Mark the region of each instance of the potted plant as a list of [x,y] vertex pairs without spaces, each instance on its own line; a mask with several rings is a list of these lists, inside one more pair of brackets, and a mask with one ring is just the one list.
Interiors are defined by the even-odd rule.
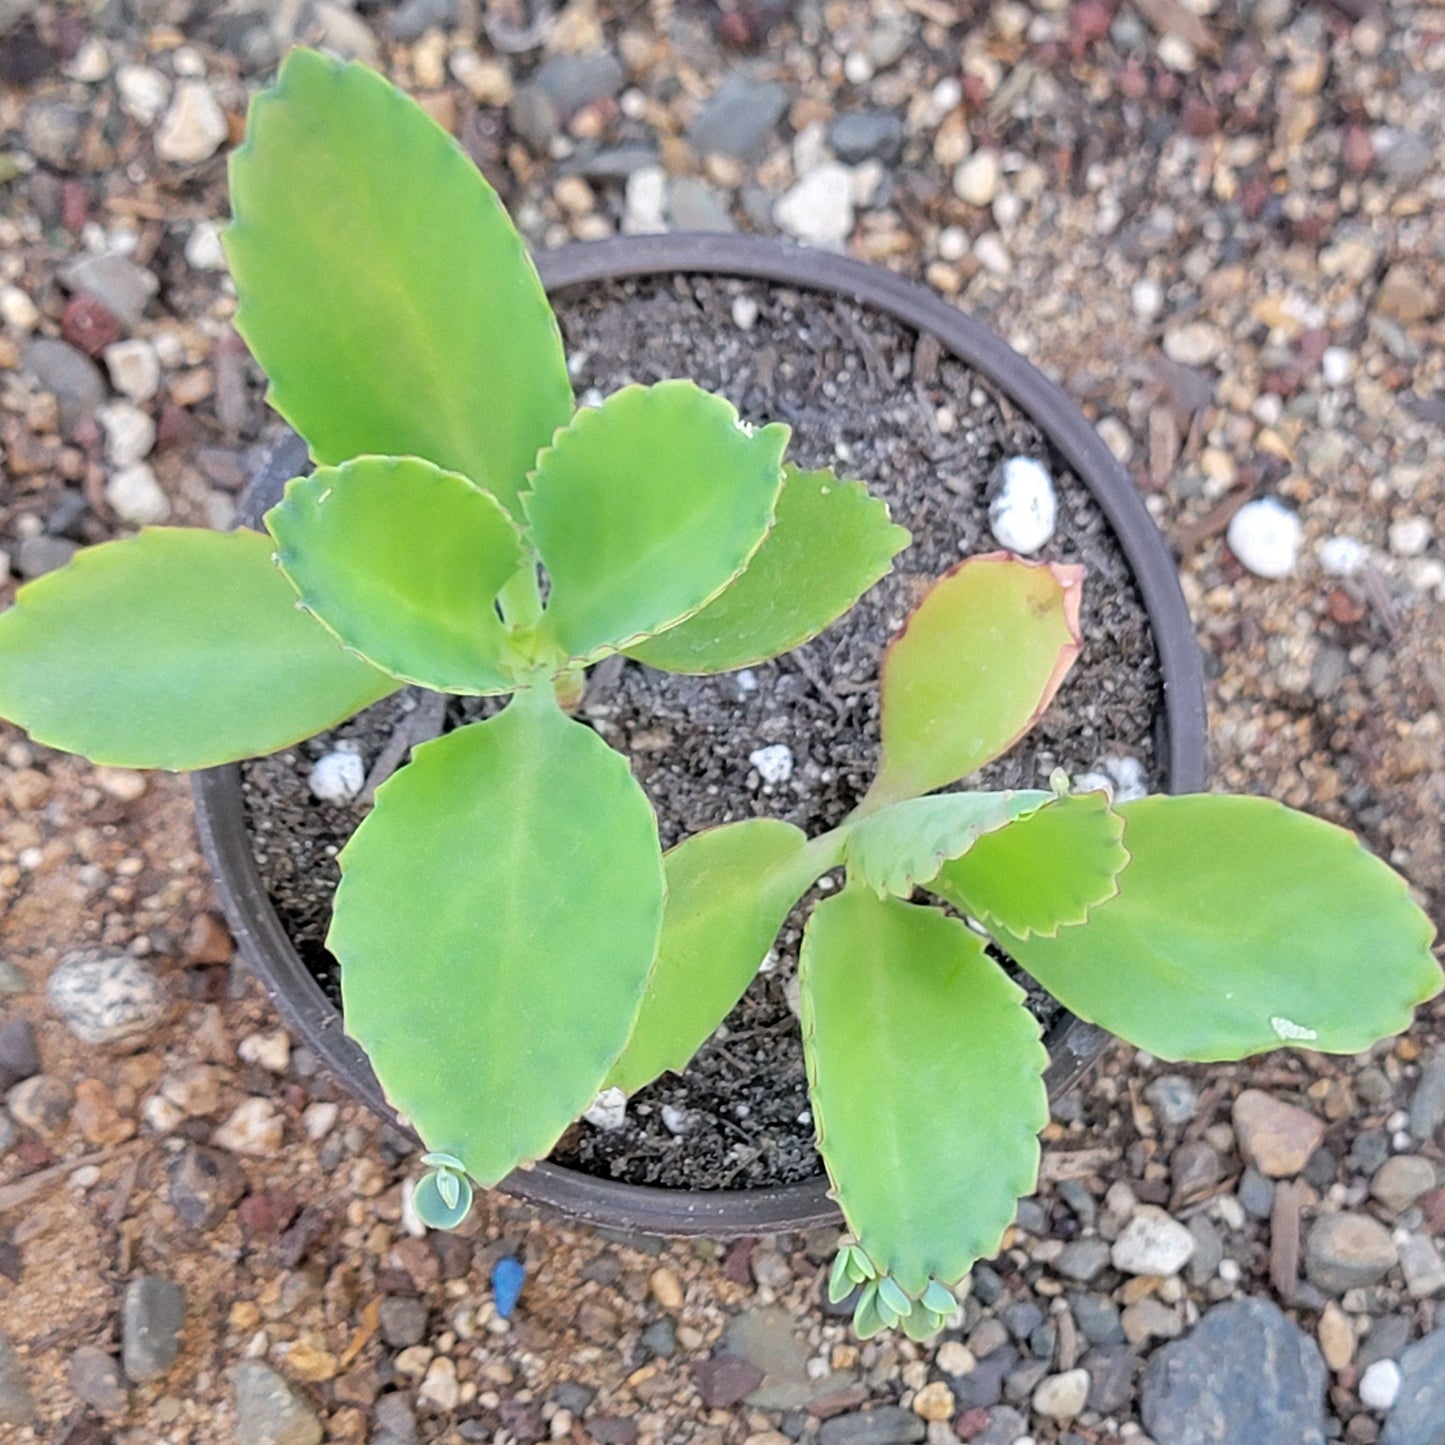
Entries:
[[[530,260],[494,194],[442,131],[373,72],[298,50],[253,109],[248,140],[232,164],[234,223],[226,238],[241,303],[236,322],[269,373],[272,402],[306,439],[317,470],[292,479],[259,533],[156,529],[90,550],[24,589],[0,623],[0,710],[42,742],[125,766],[200,768],[287,746],[410,683],[451,694],[512,697],[501,711],[417,747],[345,848],[329,943],[341,963],[346,1025],[428,1152],[414,1202],[424,1221],[446,1228],[466,1215],[473,1179],[488,1187],[538,1159],[603,1086],[632,1089],[685,1061],[729,1010],[791,908],[825,875],[844,882],[813,909],[801,951],[800,1008],[818,1142],[849,1230],[831,1278],[836,1298],[857,1288],[856,1328],[933,1334],[955,1307],[951,1286],[997,1243],[1036,1176],[1048,1060],[1021,991],[989,952],[989,939],[1074,1012],[1167,1059],[1232,1059],[1284,1044],[1351,1053],[1408,1025],[1411,1008],[1440,988],[1430,926],[1401,879],[1345,832],[1263,799],[1160,795],[1118,805],[1057,775],[1048,789],[953,790],[1035,723],[1078,656],[1083,569],[992,553],[969,558],[935,581],[888,647],[881,675],[882,741],[875,782],[840,825],[816,837],[767,817],[732,823],[662,851],[653,810],[624,759],[572,715],[588,665],[620,653],[677,672],[710,673],[776,654],[823,629],[886,570],[906,538],[859,485],[784,463],[787,427],[745,425],[729,403],[682,379],[629,388],[574,412],[558,329]],[[445,259],[458,246],[476,263],[460,275]],[[434,254],[416,246],[421,230],[448,237]],[[913,901],[920,887],[956,912]]]

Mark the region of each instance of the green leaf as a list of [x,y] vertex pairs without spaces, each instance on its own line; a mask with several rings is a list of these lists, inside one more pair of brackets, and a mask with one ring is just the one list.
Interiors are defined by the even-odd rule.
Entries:
[[518,1165],[543,1156],[592,1099],[626,1042],[656,950],[662,915],[663,873],[655,819],[625,760],[539,691],[524,691],[503,713],[417,748],[412,762],[378,790],[375,807],[345,848],[329,945],[340,961],[346,1030],[365,1048],[389,1100],[408,1117],[429,1146],[457,1155],[470,1175],[489,1188]]
[[805,933],[800,966],[802,1029],[818,1143],[848,1225],[875,1264],[913,1297],[924,1293],[933,1277],[956,1282],[977,1258],[994,1255],[1021,1196],[1034,1188],[1039,1155],[1037,1134],[1049,1117],[1042,1075],[1048,1059],[1021,990],[985,955],[983,942],[957,919],[894,899],[881,901],[861,887],[851,886],[816,907]]
[[346,646],[394,676],[440,692],[470,694],[509,691],[516,685],[503,660],[506,635],[495,605],[496,595],[522,564],[524,549],[517,527],[495,499],[459,474],[445,472],[418,458],[366,457],[289,482],[283,502],[268,513],[265,521],[278,545],[278,560],[306,606]]
[[524,505],[533,539],[552,581],[544,626],[571,658],[587,662],[672,626],[710,602],[742,571],[769,529],[782,482],[781,459],[790,429],[774,425],[754,431],[742,423],[730,403],[685,381],[665,381],[649,387],[627,386],[596,407],[582,410],[539,459]]
[[1151,797],[1119,806],[1131,861],[1119,878],[1119,896],[1093,911],[1085,925],[1027,939],[999,932],[999,943],[1066,1007],[1164,1059],[1229,1060],[1291,1044],[1330,1053],[1355,1053],[1410,1026],[1412,1008],[1441,990],[1441,970],[1430,953],[1433,925],[1410,899],[1405,882],[1347,832],[1264,798],[1195,795]]
[[993,931],[1001,928],[1021,937],[1038,933],[1053,937],[1063,926],[1082,924],[1096,907],[1117,896],[1119,875],[1129,862],[1129,852],[1121,841],[1125,826],[1122,816],[1111,808],[1107,795],[1101,791],[1052,798],[1042,807],[1008,827],[984,836],[965,854],[943,865],[928,889]]
[[413,1193],[412,1204],[418,1218],[430,1229],[447,1230],[456,1228],[466,1217],[473,1201],[473,1188],[468,1180],[452,1171],[440,1170],[426,1174],[418,1183]]
[[334,465],[362,454],[418,456],[470,478],[520,517],[516,498],[539,451],[570,418],[573,404],[560,334],[529,255],[495,193],[456,142],[415,104],[374,71],[298,48],[283,63],[277,85],[252,101],[245,144],[231,157],[232,220],[223,238],[240,302],[234,322],[269,377],[271,404],[305,437],[316,460]]
[[1051,792],[1026,790],[985,793],[954,793],[904,800],[861,818],[849,832],[846,857],[855,875],[881,897],[890,893],[906,898],[916,886],[928,885],[946,861],[967,854],[982,836],[1001,829],[1011,832],[1010,824],[1052,802],[1054,796]]
[[907,529],[891,524],[887,505],[869,496],[861,482],[839,480],[831,470],[805,471],[787,465],[775,524],[743,572],[712,602],[679,625],[628,650],[629,656],[650,666],[679,673],[705,674],[742,668],[785,653],[817,635],[849,609],[861,595],[891,569],[891,559],[911,541]]
[[195,769],[275,751],[328,728],[397,689],[397,681],[344,652],[329,633],[297,608],[295,592],[273,563],[271,539],[254,532],[217,533],[196,529],[157,528],[80,552],[71,563],[20,588],[14,607],[0,617],[0,714],[25,728],[39,742],[108,764],[137,768]]
[[667,899],[658,954],[628,1046],[608,1076],[607,1085],[633,1093],[667,1070],[681,1071],[743,994],[795,903],[836,858],[811,849],[802,830],[780,821],[760,818],[729,824],[692,837],[664,855]]
[[937,789],[967,775],[1006,751],[1033,726],[1057,691],[1082,646],[1078,623],[1083,567],[1024,562],[1004,553],[971,557],[936,582],[885,651],[881,683],[881,767],[865,803],[870,808]]

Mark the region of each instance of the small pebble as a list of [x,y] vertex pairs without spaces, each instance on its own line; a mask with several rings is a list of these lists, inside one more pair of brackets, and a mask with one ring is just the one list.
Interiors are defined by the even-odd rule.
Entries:
[[1139,1207],[1111,1248],[1111,1257],[1114,1267],[1128,1274],[1167,1276],[1177,1274],[1188,1262],[1195,1248],[1194,1238],[1188,1229],[1158,1207],[1145,1205]]
[[356,750],[338,748],[325,754],[313,764],[308,781],[311,794],[322,801],[338,803],[350,802],[359,795],[365,783],[365,762]]
[[1047,1418],[1062,1421],[1070,1420],[1082,1412],[1087,1402],[1090,1378],[1086,1369],[1075,1369],[1047,1377],[1039,1384],[1032,1397],[1032,1406],[1035,1412]]
[[605,1132],[614,1131],[622,1127],[626,1121],[627,1097],[623,1090],[614,1087],[602,1090],[583,1113],[584,1120]]
[[138,461],[114,471],[104,486],[104,495],[107,503],[122,521],[135,526],[155,525],[165,522],[171,515],[170,502],[150,465],[143,461]]
[[785,744],[770,744],[755,750],[749,754],[749,762],[757,771],[763,782],[770,786],[776,786],[788,781],[793,774],[794,762],[792,750]]
[[854,226],[853,178],[847,167],[834,163],[824,163],[803,176],[774,203],[773,216],[778,226],[790,235],[810,245],[833,250],[842,250]]
[[1401,1372],[1395,1361],[1387,1359],[1374,1362],[1364,1372],[1359,1383],[1359,1396],[1362,1403],[1370,1409],[1382,1412],[1390,1410],[1394,1405],[1399,1395],[1401,1384]]
[[30,296],[18,287],[12,285],[0,288],[0,320],[13,329],[25,334],[33,332],[40,323],[41,313]]
[[162,160],[181,165],[196,164],[211,157],[228,138],[229,132],[226,116],[204,81],[188,80],[179,83],[172,101],[155,135],[155,151]]
[[280,1151],[284,1136],[284,1122],[268,1099],[257,1097],[249,1097],[236,1106],[229,1118],[214,1131],[213,1142],[219,1147],[233,1153],[256,1157],[271,1157]]
[[159,389],[161,378],[161,366],[155,347],[145,338],[130,338],[116,342],[104,349],[103,358],[113,386],[119,392],[135,401],[145,401],[154,397]]
[[998,153],[990,148],[977,152],[963,161],[954,171],[952,184],[955,195],[967,204],[980,208],[990,205],[998,192],[1001,170]]
[[1229,547],[1238,559],[1252,574],[1269,579],[1279,579],[1290,576],[1297,564],[1302,532],[1301,524],[1296,514],[1273,497],[1256,500],[1243,506],[1230,521],[1227,533]]
[[1212,360],[1220,350],[1222,339],[1217,328],[1207,322],[1195,321],[1169,327],[1164,333],[1163,348],[1169,359],[1186,366],[1202,367]]
[[1032,458],[1015,456],[1003,463],[1001,486],[989,509],[990,528],[996,541],[1007,550],[1026,556],[1036,554],[1053,536],[1057,518],[1057,501],[1052,479],[1047,469]]
[[1388,530],[1389,547],[1393,554],[1404,557],[1417,557],[1425,552],[1431,540],[1431,526],[1426,518],[1419,516],[1408,516],[1399,519],[1391,524]]
[[120,66],[116,71],[115,80],[123,111],[144,126],[151,126],[162,114],[170,97],[170,82],[164,74],[149,66],[129,64]]
[[215,222],[203,221],[195,226],[187,240],[184,252],[186,261],[192,268],[202,271],[220,271],[226,268],[226,260],[220,237],[221,229]]
[[1320,546],[1318,554],[1321,568],[1327,575],[1337,577],[1349,577],[1360,573],[1368,558],[1368,551],[1364,544],[1352,536],[1341,534],[1326,539]]

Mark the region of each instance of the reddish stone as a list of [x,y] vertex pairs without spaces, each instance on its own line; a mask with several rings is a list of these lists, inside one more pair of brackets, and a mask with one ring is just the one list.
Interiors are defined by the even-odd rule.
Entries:
[[730,1245],[723,1261],[723,1272],[726,1278],[735,1283],[748,1286],[752,1281],[751,1258],[756,1242],[750,1239],[738,1239]]
[[297,1212],[296,1202],[287,1195],[268,1191],[248,1195],[241,1203],[236,1212],[237,1218],[243,1229],[250,1235],[280,1236]]
[[1336,587],[1329,592],[1326,603],[1327,612],[1332,621],[1340,625],[1352,625],[1361,621],[1365,614],[1364,604],[1344,589]]
[[961,1441],[969,1441],[974,1439],[989,1427],[988,1411],[980,1406],[963,1412],[954,1419],[953,1428],[955,1434]]
[[1103,0],[1078,0],[1070,9],[1068,18],[1070,51],[1077,58],[1081,58],[1088,47],[1108,34],[1113,16],[1112,7]]
[[62,315],[61,328],[63,339],[93,357],[98,356],[105,348],[121,338],[123,333],[120,324],[100,301],[90,295],[77,295],[69,301]]
[[1139,65],[1130,62],[1119,73],[1117,82],[1120,93],[1129,99],[1138,101],[1144,99],[1148,93],[1149,84],[1147,75]]
[[760,1385],[764,1377],[762,1371],[743,1357],[721,1354],[699,1362],[692,1368],[692,1381],[705,1406],[710,1409],[727,1409],[737,1404]]
[[61,198],[61,221],[64,228],[72,233],[78,233],[88,219],[91,202],[90,189],[83,183],[74,179],[67,179],[62,183]]
[[1346,168],[1355,175],[1366,175],[1374,165],[1375,155],[1372,138],[1367,128],[1359,125],[1351,125],[1346,127],[1343,140],[1343,158]]
[[1182,114],[1182,125],[1187,134],[1196,139],[1205,139],[1216,133],[1220,125],[1220,114],[1217,108],[1205,101],[1202,97],[1191,95],[1185,99]]

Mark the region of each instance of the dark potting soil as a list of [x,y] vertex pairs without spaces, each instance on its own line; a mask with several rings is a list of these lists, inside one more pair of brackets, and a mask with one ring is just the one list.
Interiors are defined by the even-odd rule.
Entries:
[[[785,421],[793,427],[789,459],[862,479],[914,536],[892,572],[841,621],[801,650],[742,672],[706,678],[674,677],[614,658],[593,669],[579,716],[627,756],[657,812],[664,847],[710,826],[750,816],[778,816],[814,835],[838,824],[864,792],[874,769],[878,738],[877,677],[883,646],[934,579],[971,553],[995,549],[986,516],[1005,458],[1029,455],[1049,467],[1059,495],[1058,531],[1041,556],[1085,565],[1082,655],[1048,713],[1021,744],[970,781],[982,788],[1043,788],[1055,767],[1084,773],[1109,754],[1139,758],[1151,789],[1163,786],[1163,764],[1154,747],[1163,689],[1144,607],[1101,510],[1027,417],[933,341],[853,303],[751,281],[667,277],[564,294],[558,306],[579,397],[680,375],[723,394],[752,422]],[[570,1128],[552,1155],[558,1162],[605,1177],[669,1187],[739,1189],[801,1180],[818,1173],[799,1032],[787,998],[809,900],[790,917],[764,970],[683,1076],[666,1076],[629,1100],[625,1126],[605,1133],[584,1122]],[[359,749],[368,768],[426,695],[412,689],[388,700],[321,738],[243,767],[244,791],[256,858],[279,915],[311,970],[337,1000],[336,964],[324,948],[339,851],[367,809],[315,801],[306,786],[311,764],[338,743]],[[749,756],[778,743],[791,753],[791,776],[767,784]],[[447,726],[496,711],[496,700],[450,700]],[[1031,988],[1031,1002],[1046,1027],[1058,1010],[1047,996]]]

